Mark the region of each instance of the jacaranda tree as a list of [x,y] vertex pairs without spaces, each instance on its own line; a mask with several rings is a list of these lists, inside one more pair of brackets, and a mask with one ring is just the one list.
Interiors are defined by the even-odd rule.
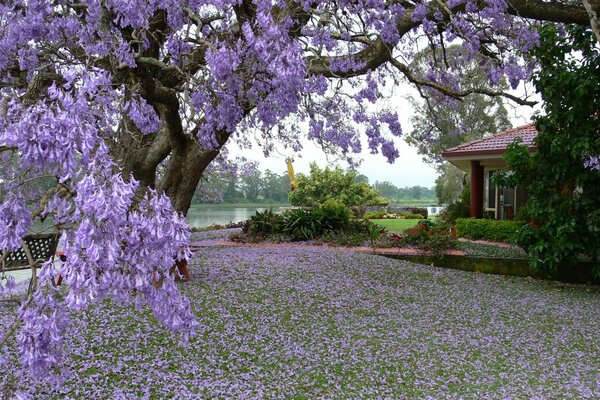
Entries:
[[[183,219],[202,173],[230,139],[246,144],[252,134],[267,153],[276,140],[297,151],[301,135],[345,156],[361,151],[360,132],[364,131],[370,150],[393,160],[399,155],[389,135],[402,134],[396,112],[377,106],[383,87],[403,79],[427,91],[436,91],[457,99],[474,92],[500,96],[494,86],[504,75],[513,87],[528,76],[532,61],[520,56],[537,44],[538,34],[529,25],[535,20],[581,24],[597,28],[597,0],[585,0],[585,6],[571,2],[535,0],[508,3],[502,0],[365,1],[159,0],[7,0],[0,3],[0,194],[0,249],[16,249],[36,218],[46,218],[63,232],[62,246],[67,258],[61,270],[67,285],[65,298],[49,284],[53,270],[48,265],[41,270],[39,288],[23,304],[13,328],[1,333],[6,343],[14,330],[23,365],[34,377],[59,379],[61,341],[68,326],[68,309],[80,308],[109,296],[123,304],[149,305],[158,319],[171,329],[191,333],[197,324],[188,303],[178,293],[167,272],[175,259],[187,254],[188,231]],[[459,57],[440,57],[424,72],[411,71],[410,60],[421,46],[443,47],[458,42],[467,50]],[[458,71],[478,53],[483,57],[479,62],[493,88],[463,88]],[[48,189],[36,182],[51,178],[55,184]]]

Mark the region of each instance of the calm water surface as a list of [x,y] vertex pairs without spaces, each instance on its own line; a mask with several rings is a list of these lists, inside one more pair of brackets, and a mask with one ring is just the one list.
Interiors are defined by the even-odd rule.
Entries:
[[[233,208],[229,207],[206,207],[196,208],[192,207],[188,212],[187,219],[188,224],[192,227],[198,228],[210,226],[214,224],[224,225],[234,221],[234,223],[246,220],[258,211],[264,211],[270,207],[237,207]],[[273,207],[273,211],[278,212],[279,206]]]
[[[225,225],[231,222],[235,223],[246,220],[258,211],[263,211],[270,208],[269,206],[261,207],[221,207],[217,206],[211,207],[192,207],[188,212],[187,221],[191,227],[199,228],[206,227],[216,224]],[[36,221],[32,231],[37,232],[47,231],[52,225],[50,221],[47,221],[43,224]],[[444,207],[436,206],[438,207],[427,207],[430,215],[437,215]],[[274,212],[279,212],[280,206],[272,206]]]

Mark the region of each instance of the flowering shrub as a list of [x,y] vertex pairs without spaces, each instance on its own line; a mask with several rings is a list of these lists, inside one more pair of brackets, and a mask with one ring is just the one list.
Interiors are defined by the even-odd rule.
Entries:
[[366,219],[424,219],[424,216],[421,214],[415,214],[408,211],[401,211],[394,213],[390,213],[385,210],[376,210],[378,211],[372,210],[374,211],[369,211],[365,212],[364,217]]
[[430,230],[428,225],[424,224],[419,224],[405,231],[405,243],[412,244],[419,244],[427,240],[432,235],[432,231]]
[[414,227],[406,230],[402,236],[397,236],[393,242],[395,242],[396,246],[411,245],[415,246],[420,249],[433,252],[436,255],[441,255],[444,250],[456,248],[458,241],[450,235],[447,227],[436,224],[429,220],[422,220]]

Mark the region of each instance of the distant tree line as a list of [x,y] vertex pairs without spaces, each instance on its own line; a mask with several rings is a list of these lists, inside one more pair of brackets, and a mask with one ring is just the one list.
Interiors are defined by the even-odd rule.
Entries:
[[429,188],[423,186],[399,187],[388,181],[381,182],[377,181],[372,185],[374,189],[378,190],[383,197],[390,199],[392,203],[400,202],[407,199],[420,200],[431,199],[435,199],[436,197],[435,187]]
[[194,195],[193,202],[197,204],[202,203],[259,203],[263,202],[270,203],[279,202],[284,203],[288,203],[288,195],[290,188],[290,179],[287,172],[281,173],[277,173],[270,170],[263,172],[255,169],[239,174],[211,174],[200,186]]
[[[208,203],[289,203],[288,195],[290,191],[290,179],[287,172],[277,173],[270,170],[262,172],[255,168],[248,168],[244,173],[231,173],[223,172],[209,175],[201,184],[194,196],[193,202],[197,204]],[[369,185],[379,191],[381,196],[389,199],[391,203],[402,203],[405,199],[418,200],[436,199],[435,187],[429,188],[423,186],[399,187],[388,181],[377,182]],[[355,173],[354,178],[356,182],[370,184],[367,176]]]

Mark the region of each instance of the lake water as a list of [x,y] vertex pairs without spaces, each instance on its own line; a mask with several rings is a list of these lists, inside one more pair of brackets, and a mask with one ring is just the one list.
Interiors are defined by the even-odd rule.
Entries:
[[[253,215],[258,211],[263,211],[270,208],[268,206],[262,207],[225,207],[221,206],[207,207],[196,207],[192,206],[188,212],[187,221],[191,227],[199,228],[206,227],[216,224],[225,225],[231,222],[235,223],[249,219]],[[39,232],[49,228],[52,224],[47,221],[44,225],[36,221],[33,231]],[[427,208],[430,216],[436,215],[445,207],[437,206],[429,206]],[[279,206],[272,207],[275,212],[279,212]]]
[[[216,224],[225,225],[231,222],[240,222],[248,219],[258,211],[264,211],[270,207],[222,207],[216,206],[214,207],[193,207],[188,211],[187,220],[188,224],[192,227],[198,228],[207,227]],[[446,207],[440,206],[427,206],[429,216],[435,216]],[[279,205],[272,208],[275,212],[279,212]]]
[[[268,209],[270,207],[230,207],[201,207],[197,208],[193,207],[188,212],[187,217],[187,221],[190,227],[198,228],[207,227],[216,224],[225,225],[231,222],[235,223],[249,219],[253,215],[258,211],[263,211]],[[278,206],[272,208],[276,213],[279,209]]]

